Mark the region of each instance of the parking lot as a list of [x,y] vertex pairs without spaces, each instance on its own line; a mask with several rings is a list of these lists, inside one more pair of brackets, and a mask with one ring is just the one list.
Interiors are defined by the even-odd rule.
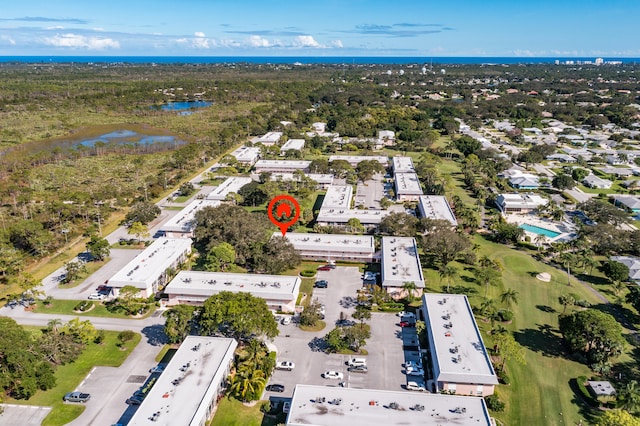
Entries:
[[385,188],[382,179],[382,175],[378,174],[374,178],[363,183],[358,183],[356,188],[355,203],[356,207],[361,205],[368,209],[381,209],[380,202],[385,195]]
[[326,328],[319,332],[306,332],[301,330],[294,324],[280,326],[280,334],[274,342],[278,350],[278,361],[293,361],[297,367],[292,371],[276,370],[269,381],[270,384],[276,383],[285,385],[285,392],[279,393],[267,392],[265,396],[274,400],[284,397],[291,397],[295,385],[299,383],[330,386],[339,386],[340,379],[324,379],[321,375],[324,371],[333,370],[344,373],[344,383],[346,387],[392,390],[401,390],[406,383],[403,366],[405,355],[403,348],[403,336],[415,335],[415,329],[403,329],[398,326],[399,318],[392,313],[373,313],[370,322],[372,334],[365,348],[368,352],[367,358],[368,374],[347,372],[347,360],[353,356],[337,354],[325,354],[319,345],[323,337],[334,328],[342,312],[350,315],[355,310],[356,292],[362,285],[362,276],[357,267],[338,267],[331,271],[318,273],[317,279],[324,279],[328,281],[328,289],[314,289],[313,300],[317,300],[326,306]]

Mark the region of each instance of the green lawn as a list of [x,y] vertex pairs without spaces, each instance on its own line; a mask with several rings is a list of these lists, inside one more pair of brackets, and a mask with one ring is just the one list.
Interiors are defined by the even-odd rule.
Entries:
[[[125,351],[116,346],[118,331],[106,331],[104,343],[99,345],[92,343],[87,346],[81,356],[74,363],[58,366],[55,372],[56,380],[56,387],[47,391],[37,391],[35,395],[28,400],[14,400],[8,397],[7,403],[26,405],[51,406],[53,409],[43,422],[43,426],[56,426],[66,424],[80,415],[84,409],[83,405],[64,404],[62,399],[65,394],[74,390],[94,366],[110,366],[119,367],[139,342],[141,338],[140,334],[136,334],[134,339],[124,345]],[[24,328],[36,335],[41,333],[41,328],[34,326],[24,326]]]
[[76,305],[82,301],[78,300],[74,300],[54,299],[49,306],[44,305],[42,301],[38,300],[34,312],[38,313],[57,314],[84,316],[86,316],[120,318],[133,319],[142,319],[147,317],[156,309],[151,309],[144,315],[140,317],[131,317],[121,312],[113,313],[108,311],[105,306],[99,301],[92,301],[94,304],[94,308],[86,312],[77,312],[73,310]]
[[239,401],[233,398],[226,397],[220,400],[216,413],[209,426],[275,426],[279,424],[284,424],[286,417],[284,414],[280,414],[276,419],[269,416],[265,416],[260,410],[261,405],[263,401],[258,401],[254,406],[250,407],[246,406]]
[[[511,385],[498,385],[497,392],[507,404],[505,412],[492,414],[507,425],[526,424],[573,425],[587,418],[591,414],[589,410],[578,405],[569,384],[571,379],[581,375],[591,376],[592,372],[587,366],[567,359],[558,330],[558,316],[563,310],[557,299],[561,294],[572,293],[595,304],[600,301],[576,281],[568,288],[566,273],[537,261],[526,252],[488,241],[476,235],[473,242],[479,245],[478,256],[486,255],[493,259],[499,259],[504,266],[502,285],[489,288],[488,297],[496,300],[500,307],[499,295],[507,288],[514,288],[518,293],[518,304],[512,308],[515,315],[511,324],[503,324],[506,328],[513,332],[517,340],[524,347],[526,366],[511,362],[507,363]],[[455,264],[460,276],[452,285],[456,291],[468,294],[472,306],[479,306],[484,297],[485,289],[474,282],[472,269],[465,265]],[[435,270],[427,269],[425,273],[429,291],[446,292],[446,285],[441,286],[439,276]],[[486,346],[491,347],[491,339],[487,333],[492,325],[479,320],[478,324],[482,331]],[[550,284],[535,279],[535,275],[540,272],[549,272],[552,277]]]

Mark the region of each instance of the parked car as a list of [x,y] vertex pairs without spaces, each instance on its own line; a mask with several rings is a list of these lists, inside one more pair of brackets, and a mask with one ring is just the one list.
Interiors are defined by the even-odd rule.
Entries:
[[399,323],[400,327],[415,327],[415,322],[411,321],[402,321]]
[[325,280],[319,280],[315,282],[314,285],[315,288],[327,288],[328,286],[328,282]]
[[411,312],[403,311],[401,311],[396,314],[396,315],[400,317],[402,319],[406,318],[407,319],[411,319],[409,318],[415,319],[415,314]]
[[276,392],[281,393],[285,391],[285,386],[281,384],[272,384],[266,386],[266,390],[272,392]]
[[410,391],[414,391],[425,392],[426,390],[424,386],[414,381],[409,381],[408,383],[407,381],[406,389]]
[[89,400],[91,396],[87,393],[75,392],[69,392],[71,393],[67,393],[64,397],[63,400],[69,402],[78,402],[85,403]]
[[424,370],[421,368],[413,368],[407,367],[406,370],[406,374],[412,376],[424,376]]
[[287,325],[291,323],[291,316],[287,315],[286,315],[282,317],[281,324],[283,325]]
[[358,365],[360,366],[356,366],[348,367],[348,371],[352,372],[353,373],[368,373],[368,367],[365,365]]
[[131,405],[139,405],[142,403],[142,399],[134,397],[133,397],[126,399],[126,404]]
[[165,367],[165,365],[157,365],[149,370],[150,373],[161,373],[164,371]]
[[104,294],[98,293],[93,293],[88,296],[89,301],[90,300],[104,300],[106,296]]
[[335,266],[325,265],[318,267],[317,271],[330,271],[335,268]]
[[361,366],[366,366],[366,358],[359,357],[355,357],[355,358],[350,359],[347,361],[347,365],[352,367]]
[[283,413],[288,413],[290,410],[291,402],[287,401],[283,403]]
[[406,369],[415,369],[422,368],[422,366],[421,362],[417,361],[406,361],[404,365]]
[[276,369],[283,370],[292,371],[295,367],[295,363],[290,361],[280,361],[276,363]]
[[334,371],[325,371],[322,375],[323,378],[328,379],[334,379],[343,380],[344,376],[342,372]]

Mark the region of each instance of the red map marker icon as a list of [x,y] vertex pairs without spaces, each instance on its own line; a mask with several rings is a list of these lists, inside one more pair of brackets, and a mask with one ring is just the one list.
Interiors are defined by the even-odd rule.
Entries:
[[[286,235],[287,229],[298,221],[300,214],[300,208],[298,203],[292,196],[286,195],[279,195],[271,200],[267,208],[268,218],[281,230],[283,237]],[[289,221],[285,222],[282,221],[291,218]],[[275,208],[275,216],[274,213],[274,206]]]

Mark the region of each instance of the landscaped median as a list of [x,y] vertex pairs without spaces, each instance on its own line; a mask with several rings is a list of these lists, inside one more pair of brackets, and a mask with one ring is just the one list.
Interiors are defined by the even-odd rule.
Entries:
[[[36,303],[36,307],[32,311],[36,313],[70,315],[83,316],[104,317],[128,319],[140,319],[147,318],[150,314],[154,312],[155,308],[148,310],[145,314],[138,316],[130,316],[120,311],[116,312],[109,311],[105,305],[99,301],[70,300],[62,299],[52,299],[48,305],[39,299]],[[82,302],[88,302],[93,303],[93,307],[84,311],[76,310]]]
[[[49,406],[53,409],[41,424],[45,426],[52,426],[65,425],[79,416],[86,407],[82,404],[63,404],[63,396],[67,393],[73,391],[84,379],[94,366],[100,366],[119,367],[141,340],[140,334],[135,333],[134,338],[119,347],[118,331],[105,331],[105,337],[101,344],[89,343],[76,361],[63,365],[58,366],[55,371],[56,387],[46,391],[38,391],[28,400],[19,400],[7,399],[7,403],[26,405]],[[32,326],[22,326],[35,335],[42,335],[42,327]]]

